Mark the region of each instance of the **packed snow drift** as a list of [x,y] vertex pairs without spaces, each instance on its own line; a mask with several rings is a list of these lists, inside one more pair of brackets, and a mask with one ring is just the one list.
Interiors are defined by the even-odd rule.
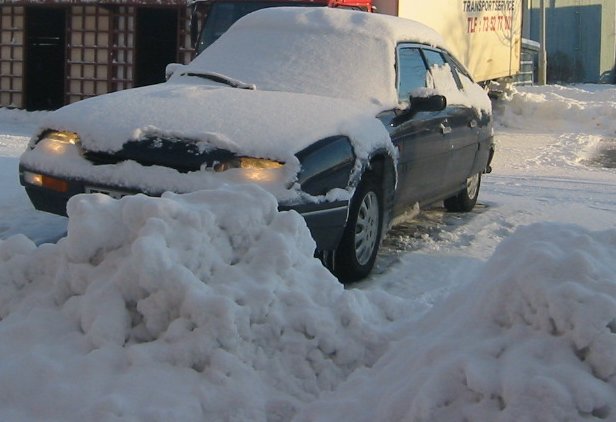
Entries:
[[598,419],[616,420],[616,258],[616,230],[589,232],[578,227],[543,223],[521,228],[499,246],[492,257],[471,282],[438,305],[422,319],[405,325],[403,336],[372,369],[356,371],[336,392],[310,404],[298,421],[463,421],[554,421]]
[[[56,244],[38,247],[21,235],[0,242],[0,317],[1,359],[12,365],[0,365],[0,376],[5,381],[0,388],[0,420],[108,420],[115,417],[144,420],[288,420],[302,403],[314,399],[322,391],[332,390],[356,368],[372,365],[388,343],[387,327],[401,314],[400,302],[383,299],[384,294],[345,290],[313,255],[315,245],[302,218],[294,212],[278,212],[275,199],[258,187],[247,185],[226,190],[202,191],[184,195],[165,194],[161,199],[139,195],[118,201],[102,195],[83,195],[70,200],[68,235]],[[28,347],[33,340],[39,345],[39,352]]]

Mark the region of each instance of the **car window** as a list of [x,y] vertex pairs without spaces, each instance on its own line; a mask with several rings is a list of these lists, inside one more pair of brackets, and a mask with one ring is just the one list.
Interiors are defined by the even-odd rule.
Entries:
[[443,54],[438,51],[424,48],[423,53],[430,69],[429,87],[438,89],[439,90],[446,94],[449,91],[462,89],[462,85],[458,77],[458,76],[446,60]]
[[469,87],[475,85],[474,81],[466,69],[453,57],[447,54],[445,56],[448,63],[452,70],[455,79],[458,85],[459,89],[463,91]]
[[435,50],[431,50],[424,48],[423,50],[425,58],[426,58],[426,62],[428,62],[428,66],[431,67],[435,65],[441,66],[445,64],[446,63],[445,58],[440,52]]
[[447,62],[453,70],[455,75],[464,76],[472,81],[472,79],[470,75],[467,70],[463,67],[457,59],[450,55],[445,53],[445,57]]
[[398,50],[398,97],[400,102],[408,102],[410,93],[419,88],[426,88],[426,83],[427,69],[419,49],[412,47],[400,47]]
[[267,0],[265,1],[244,1],[222,2],[213,2],[209,8],[198,48],[199,53],[219,38],[222,34],[228,30],[231,25],[244,16],[258,10],[271,7],[281,7],[300,6],[307,7],[319,5],[307,2],[290,1],[284,2]]
[[[464,88],[459,76],[458,75],[458,67],[456,62],[450,59],[450,57],[439,51],[425,49],[424,54],[429,67],[434,75],[436,69],[442,69],[446,66],[447,71],[442,70],[438,78],[441,85],[451,86],[452,81],[460,90]],[[438,89],[439,83],[436,83]]]
[[429,67],[434,67],[432,66],[437,65],[441,66],[445,64],[446,62],[443,56],[440,52],[434,50],[424,49],[424,54]]

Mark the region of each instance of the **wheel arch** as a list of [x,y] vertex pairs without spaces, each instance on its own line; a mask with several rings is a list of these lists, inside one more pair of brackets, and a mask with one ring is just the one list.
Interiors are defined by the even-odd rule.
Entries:
[[495,147],[492,135],[484,141],[479,142],[479,147],[475,155],[475,160],[474,158],[472,169],[469,176],[473,174],[478,172],[485,173],[490,173],[492,169],[491,168],[491,164],[495,151]]
[[388,229],[393,217],[393,208],[395,197],[395,193],[398,181],[398,175],[394,158],[385,150],[379,150],[370,157],[367,167],[364,171],[360,179],[369,174],[381,183],[378,184],[382,191],[383,203],[383,207],[382,238]]

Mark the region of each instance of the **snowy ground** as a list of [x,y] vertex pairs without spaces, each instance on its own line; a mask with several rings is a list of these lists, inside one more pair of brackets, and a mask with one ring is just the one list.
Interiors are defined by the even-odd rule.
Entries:
[[274,199],[250,186],[157,199],[136,196],[118,201],[95,195],[71,202],[70,220],[34,211],[17,181],[17,160],[41,115],[0,109],[0,319],[0,421],[158,420],[297,421],[421,421],[494,420],[511,421],[616,420],[616,91],[613,86],[584,85],[573,87],[528,87],[497,105],[496,154],[493,173],[483,177],[479,206],[469,215],[448,214],[437,207],[395,228],[387,238],[373,277],[345,290],[311,257],[312,244],[300,216],[276,212]]

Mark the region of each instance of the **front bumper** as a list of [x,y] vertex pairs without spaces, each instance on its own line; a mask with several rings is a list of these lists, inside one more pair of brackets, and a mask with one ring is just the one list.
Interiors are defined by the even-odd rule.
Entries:
[[302,204],[290,206],[279,205],[279,210],[293,210],[299,213],[304,218],[313,238],[317,245],[317,249],[321,251],[332,251],[336,249],[342,236],[347,220],[349,209],[349,200],[339,200],[341,201],[325,202],[314,204]]
[[[349,200],[339,200],[331,202],[304,203],[289,205],[279,205],[279,211],[294,210],[303,216],[317,246],[317,250],[323,251],[328,250],[335,250],[342,236],[348,215],[349,205]],[[161,193],[146,192],[121,188],[92,184],[77,180],[62,180],[66,182],[67,190],[62,192],[28,183],[23,173],[30,171],[20,165],[20,182],[24,187],[34,207],[38,210],[66,216],[66,206],[69,199],[78,194],[97,192],[110,195],[115,198],[127,195],[142,193],[152,196],[159,196]],[[89,186],[96,185],[95,189]]]

